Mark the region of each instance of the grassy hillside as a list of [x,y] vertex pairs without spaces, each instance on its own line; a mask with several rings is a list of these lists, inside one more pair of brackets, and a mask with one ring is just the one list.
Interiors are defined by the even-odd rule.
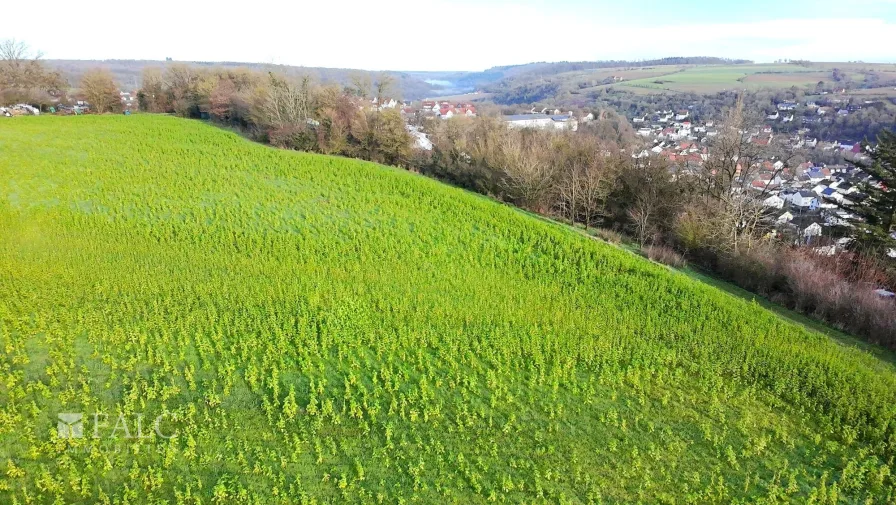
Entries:
[[686,65],[661,65],[588,69],[546,74],[531,73],[508,77],[487,88],[495,93],[494,99],[500,103],[525,103],[542,100],[547,102],[585,96],[610,88],[614,90],[644,95],[688,93],[707,94],[736,90],[785,89],[795,87],[806,92],[813,91],[819,81],[829,88],[840,85],[833,79],[833,69],[837,68],[856,86],[861,86],[878,96],[896,96],[892,86],[883,84],[891,82],[896,72],[896,64],[849,63],[808,63],[804,65],[788,64]]
[[[892,364],[779,318],[766,310],[625,252],[471,194],[408,173],[357,161],[269,149],[198,122],[164,116],[25,117],[0,122],[0,400],[0,503],[486,503],[734,503],[741,502],[888,503],[896,499],[892,457],[896,454],[896,372]],[[85,413],[83,438],[58,437],[59,413]],[[149,426],[160,416],[160,435]]]

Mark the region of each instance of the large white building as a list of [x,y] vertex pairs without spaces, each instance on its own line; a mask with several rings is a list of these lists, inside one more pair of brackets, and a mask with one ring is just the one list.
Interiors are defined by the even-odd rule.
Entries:
[[576,131],[578,126],[578,122],[572,114],[559,114],[555,115],[541,114],[525,114],[504,116],[504,119],[510,128],[539,128],[548,129],[552,128],[560,130],[565,129]]

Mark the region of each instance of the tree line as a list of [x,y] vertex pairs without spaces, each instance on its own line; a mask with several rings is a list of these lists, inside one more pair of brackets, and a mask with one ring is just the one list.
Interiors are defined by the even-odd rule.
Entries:
[[33,53],[25,43],[11,39],[0,42],[0,105],[7,105],[21,103],[31,104],[40,107],[49,105],[55,99],[64,95],[70,86],[67,80],[57,71],[52,70],[42,63],[40,53]]
[[359,158],[404,167],[409,167],[411,156],[411,137],[405,127],[405,122],[397,109],[379,107],[374,98],[380,100],[395,93],[394,80],[388,74],[380,74],[376,80],[363,73],[352,76],[351,85],[321,84],[306,76],[294,77],[239,68],[204,68],[172,63],[164,68],[145,68],[142,78],[143,84],[137,95],[141,110],[159,113],[171,113],[190,118],[207,118],[241,130],[250,137],[279,147]]

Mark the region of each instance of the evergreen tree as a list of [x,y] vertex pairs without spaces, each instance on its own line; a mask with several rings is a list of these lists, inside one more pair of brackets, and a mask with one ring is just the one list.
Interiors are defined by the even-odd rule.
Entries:
[[872,163],[861,168],[872,176],[872,180],[862,185],[862,191],[869,196],[858,205],[849,209],[863,220],[857,226],[859,232],[856,238],[861,247],[876,250],[886,249],[896,247],[896,241],[893,237],[893,227],[896,220],[896,133],[884,130],[878,138],[878,145],[871,151]]

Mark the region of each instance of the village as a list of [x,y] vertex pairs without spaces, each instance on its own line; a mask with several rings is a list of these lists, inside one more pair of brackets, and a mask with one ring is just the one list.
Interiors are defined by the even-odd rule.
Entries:
[[[837,237],[836,228],[850,227],[855,218],[847,209],[867,197],[858,190],[863,183],[869,182],[870,176],[856,166],[869,160],[860,142],[822,141],[808,135],[811,129],[803,127],[792,134],[776,133],[775,122],[783,124],[795,121],[792,111],[798,106],[793,102],[780,102],[773,114],[766,114],[764,124],[742,133],[758,153],[767,152],[767,159],[757,159],[751,167],[737,167],[737,188],[755,192],[767,210],[767,218],[779,236],[810,245],[819,245],[816,249],[819,254],[833,255],[848,244],[849,239]],[[719,125],[714,121],[692,122],[690,110],[664,111],[630,119],[638,127],[637,134],[654,145],[641,151],[634,157],[661,156],[686,170],[700,168],[708,157],[710,143],[719,133]],[[833,113],[844,115],[850,112],[846,105],[835,112],[829,107],[819,107],[813,102],[807,102],[806,107],[817,110],[818,115]],[[823,163],[821,159],[837,158],[838,163]],[[794,158],[807,160],[792,164]]]
[[[744,133],[758,151],[769,151],[768,159],[761,159],[746,170],[738,167],[738,187],[752,192],[762,200],[767,220],[778,236],[816,247],[818,254],[833,255],[847,245],[849,239],[837,238],[837,227],[850,227],[855,217],[847,209],[866,198],[859,190],[861,184],[869,181],[869,175],[856,166],[869,159],[861,144],[856,142],[824,141],[809,136],[810,128],[799,128],[794,135],[776,133],[775,123],[785,124],[795,121],[793,112],[798,103],[788,101],[777,104],[774,113],[764,114],[764,124]],[[685,171],[699,169],[709,156],[709,145],[718,134],[720,126],[714,120],[694,121],[690,110],[663,110],[629,119],[646,145],[632,156],[638,158],[661,156]],[[474,104],[427,100],[415,108],[410,101],[399,104],[393,100],[388,100],[379,106],[399,107],[418,148],[430,150],[433,145],[417,125],[425,118],[475,117],[477,112]],[[579,124],[586,124],[594,120],[593,112],[578,116],[573,113],[548,108],[532,109],[527,113],[502,116],[510,128],[537,128],[577,131]],[[841,109],[817,105],[810,101],[804,104],[819,116],[830,114],[849,114],[851,106],[844,102]],[[806,161],[791,165],[793,154],[798,152]],[[839,159],[838,163],[825,163],[816,159]],[[807,122],[803,117],[795,120]]]

